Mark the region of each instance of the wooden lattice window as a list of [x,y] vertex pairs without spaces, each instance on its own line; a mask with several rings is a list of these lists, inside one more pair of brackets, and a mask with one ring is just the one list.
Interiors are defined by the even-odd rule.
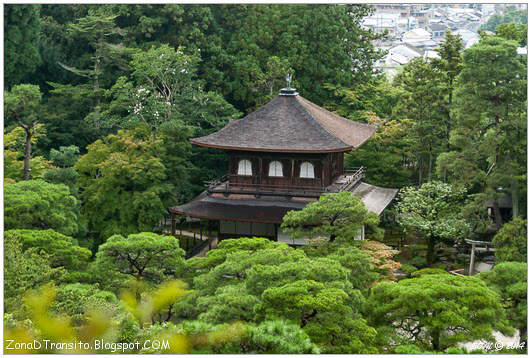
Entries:
[[304,162],[301,164],[300,171],[300,177],[303,178],[315,178],[314,169],[314,167],[312,163],[308,162]]
[[281,162],[277,161],[271,161],[269,165],[269,176],[272,177],[282,177],[283,175]]
[[238,166],[238,175],[242,175],[251,176],[252,174],[252,165],[250,160],[246,159],[243,159],[239,161]]

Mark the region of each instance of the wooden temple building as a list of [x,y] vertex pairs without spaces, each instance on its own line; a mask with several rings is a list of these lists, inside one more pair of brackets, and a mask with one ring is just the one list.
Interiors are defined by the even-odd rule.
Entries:
[[294,245],[307,243],[304,239],[293,240],[279,229],[284,214],[291,210],[299,210],[325,194],[348,191],[354,195],[359,196],[368,209],[380,215],[396,195],[397,190],[373,186],[362,181],[364,174],[364,168],[345,170],[343,159],[344,153],[354,150],[367,141],[377,130],[376,126],[349,120],[324,109],[298,95],[294,88],[286,88],[281,90],[279,95],[268,103],[241,119],[232,121],[220,130],[207,136],[191,139],[191,144],[227,151],[229,157],[228,174],[209,183],[205,191],[193,200],[185,204],[169,208],[172,221],[172,234],[176,235],[175,222],[177,214],[195,218],[213,220],[219,223],[219,239],[254,236],[265,237]]

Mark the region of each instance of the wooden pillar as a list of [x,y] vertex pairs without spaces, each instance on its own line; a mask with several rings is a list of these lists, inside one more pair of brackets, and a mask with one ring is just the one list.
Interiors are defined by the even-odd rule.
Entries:
[[195,233],[192,229],[192,222],[190,219],[189,223],[188,228],[189,226],[189,231],[193,233],[193,237],[195,240],[196,236],[195,238]]
[[172,236],[176,236],[176,224],[175,215],[172,211],[172,213],[170,213],[171,221],[171,234]]
[[470,263],[469,270],[469,276],[472,276],[473,274],[474,267],[475,251],[475,244],[472,244],[471,253]]
[[321,187],[323,187],[328,186],[325,183],[325,177],[326,169],[325,169],[327,164],[328,164],[325,158],[321,163],[322,163],[322,167],[321,182]]
[[202,222],[200,219],[199,223],[200,229],[200,239],[202,242],[203,238],[203,231]]
[[294,159],[291,159],[291,183],[293,186],[295,179],[295,163]]
[[258,180],[257,184],[261,184],[262,183],[263,169],[263,163],[261,155],[258,160]]

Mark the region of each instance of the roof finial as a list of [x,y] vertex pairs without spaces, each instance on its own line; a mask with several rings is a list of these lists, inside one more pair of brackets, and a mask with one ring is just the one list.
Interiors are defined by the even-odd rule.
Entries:
[[292,77],[292,75],[288,72],[286,75],[286,88],[282,88],[279,95],[284,96],[297,96],[298,94],[296,91],[296,89],[291,87]]

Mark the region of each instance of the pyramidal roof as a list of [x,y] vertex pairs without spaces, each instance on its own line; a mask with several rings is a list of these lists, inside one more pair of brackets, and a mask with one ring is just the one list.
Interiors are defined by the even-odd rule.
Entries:
[[207,136],[191,139],[191,143],[200,146],[231,150],[263,151],[272,152],[343,152],[357,148],[370,138],[375,132],[377,127],[373,125],[351,121],[324,109],[298,95],[294,90],[281,90],[281,94],[263,106],[239,120],[230,121],[224,128]]

